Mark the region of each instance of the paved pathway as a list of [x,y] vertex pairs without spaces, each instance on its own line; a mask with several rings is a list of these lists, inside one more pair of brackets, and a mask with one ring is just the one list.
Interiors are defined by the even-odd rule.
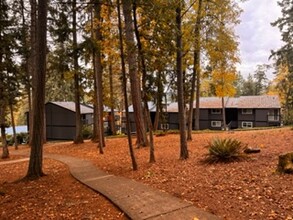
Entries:
[[92,189],[100,193],[110,200],[128,216],[132,219],[137,220],[155,220],[159,219],[161,220],[165,219],[172,220],[194,220],[198,219],[203,220],[216,220],[220,218],[201,210],[195,207],[190,203],[148,186],[130,179],[109,174],[96,168],[91,162],[73,157],[55,154],[45,154],[45,157],[60,161],[68,165],[71,173],[75,178]]

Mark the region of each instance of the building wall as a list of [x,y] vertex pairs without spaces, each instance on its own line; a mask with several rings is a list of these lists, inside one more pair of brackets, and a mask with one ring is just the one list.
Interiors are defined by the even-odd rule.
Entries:
[[53,104],[49,103],[45,105],[46,115],[46,138],[50,140],[55,139],[70,140],[74,139],[75,135],[75,113],[73,112]]
[[[229,125],[233,128],[242,128],[243,125],[250,125],[253,127],[264,127],[271,126],[280,125],[280,122],[268,122],[268,116],[272,109],[251,109],[251,114],[246,114],[240,109],[232,108],[234,109],[230,109],[230,112],[226,111],[227,115],[228,114],[233,114],[230,120],[231,120],[233,124]],[[215,122],[222,123],[222,112],[219,114],[212,114],[212,109],[200,109],[200,121],[199,119],[200,130],[208,129],[215,130],[221,130],[222,126],[217,127],[213,127],[212,124],[213,120]],[[169,112],[167,117],[170,130],[179,130],[179,114],[176,112]],[[130,113],[131,117],[132,131],[133,133],[135,131],[135,127],[134,122],[133,113]],[[193,122],[195,122],[195,112],[194,114],[194,118]],[[194,124],[193,127],[194,129]],[[279,113],[279,109],[278,110]]]

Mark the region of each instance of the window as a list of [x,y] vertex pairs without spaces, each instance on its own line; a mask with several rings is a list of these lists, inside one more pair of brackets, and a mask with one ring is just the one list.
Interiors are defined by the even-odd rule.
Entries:
[[221,109],[211,109],[211,114],[221,114]]
[[253,113],[252,109],[242,109],[242,114],[253,114]]
[[169,128],[169,124],[161,124],[161,129],[164,130],[168,130]]
[[222,125],[221,121],[211,121],[211,127],[221,127],[221,123]]
[[242,128],[252,128],[253,126],[253,122],[242,122]]

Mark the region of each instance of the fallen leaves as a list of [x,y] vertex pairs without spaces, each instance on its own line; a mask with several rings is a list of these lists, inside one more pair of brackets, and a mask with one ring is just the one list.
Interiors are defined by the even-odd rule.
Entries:
[[[45,152],[56,153],[83,158],[91,161],[98,167],[112,174],[124,176],[142,182],[191,202],[196,206],[216,214],[224,219],[281,219],[292,220],[293,212],[293,175],[278,175],[274,173],[278,162],[278,155],[293,150],[293,131],[288,128],[259,131],[245,131],[229,133],[225,132],[209,133],[199,133],[193,134],[193,141],[188,143],[190,158],[185,161],[179,160],[179,135],[173,134],[155,138],[155,149],[156,163],[148,164],[149,154],[149,148],[135,149],[139,170],[135,172],[131,170],[131,165],[126,138],[116,138],[106,139],[106,147],[103,155],[98,154],[96,145],[88,141],[83,144],[77,145],[67,142],[56,142],[46,144],[44,148]],[[65,166],[50,160],[45,160],[47,177],[41,178],[37,185],[31,184],[25,185],[1,184],[5,181],[11,182],[25,173],[26,165],[7,165],[4,170],[1,166],[0,192],[5,192],[5,203],[3,203],[3,195],[0,199],[0,220],[2,211],[15,210],[19,217],[23,215],[24,209],[35,210],[34,203],[43,206],[39,213],[47,213],[55,218],[72,219],[78,219],[82,217],[94,220],[96,215],[101,219],[122,219],[126,217],[120,211],[112,211],[110,203],[106,206],[99,197],[95,197],[96,193],[84,191],[85,187],[75,181],[69,176]],[[215,137],[222,138],[235,138],[251,147],[260,146],[261,153],[249,156],[248,160],[227,164],[218,164],[208,165],[201,162],[207,152],[206,144]],[[19,195],[23,196],[23,201],[11,195]],[[20,210],[20,204],[26,206]],[[22,189],[27,190],[28,194],[24,193]],[[35,193],[37,196],[28,196]],[[37,218],[38,213],[33,212]],[[15,203],[18,208],[13,207]],[[35,192],[39,190],[40,194]]]

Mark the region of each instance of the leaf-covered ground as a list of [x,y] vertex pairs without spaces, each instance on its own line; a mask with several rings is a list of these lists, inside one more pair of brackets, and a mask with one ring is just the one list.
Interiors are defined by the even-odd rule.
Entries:
[[[106,138],[106,146],[104,155],[98,153],[97,144],[87,141],[83,144],[75,145],[70,142],[57,142],[45,144],[45,152],[65,154],[90,160],[99,168],[111,173],[131,178],[167,192],[173,195],[192,202],[196,206],[226,219],[293,219],[293,175],[279,175],[274,172],[278,162],[278,156],[283,153],[293,151],[293,130],[289,128],[276,129],[227,132],[197,133],[193,134],[193,141],[188,143],[190,159],[183,161],[179,160],[179,134],[170,134],[160,137],[155,137],[155,149],[156,163],[148,164],[149,148],[135,149],[135,153],[139,167],[139,171],[132,171],[127,142],[127,138]],[[47,176],[35,182],[26,182],[10,183],[25,174],[27,162],[7,165],[0,165],[0,192],[5,192],[0,197],[0,219],[14,219],[18,216],[24,220],[30,211],[35,218],[91,219],[123,219],[127,218],[105,199],[76,181],[70,176],[66,167],[58,162],[45,159],[44,164],[44,170]],[[208,151],[206,147],[209,141],[215,138],[226,138],[226,137],[238,139],[250,147],[260,147],[261,153],[251,155],[246,160],[225,164],[207,164],[202,162]],[[20,151],[28,151],[27,147],[22,147]]]

